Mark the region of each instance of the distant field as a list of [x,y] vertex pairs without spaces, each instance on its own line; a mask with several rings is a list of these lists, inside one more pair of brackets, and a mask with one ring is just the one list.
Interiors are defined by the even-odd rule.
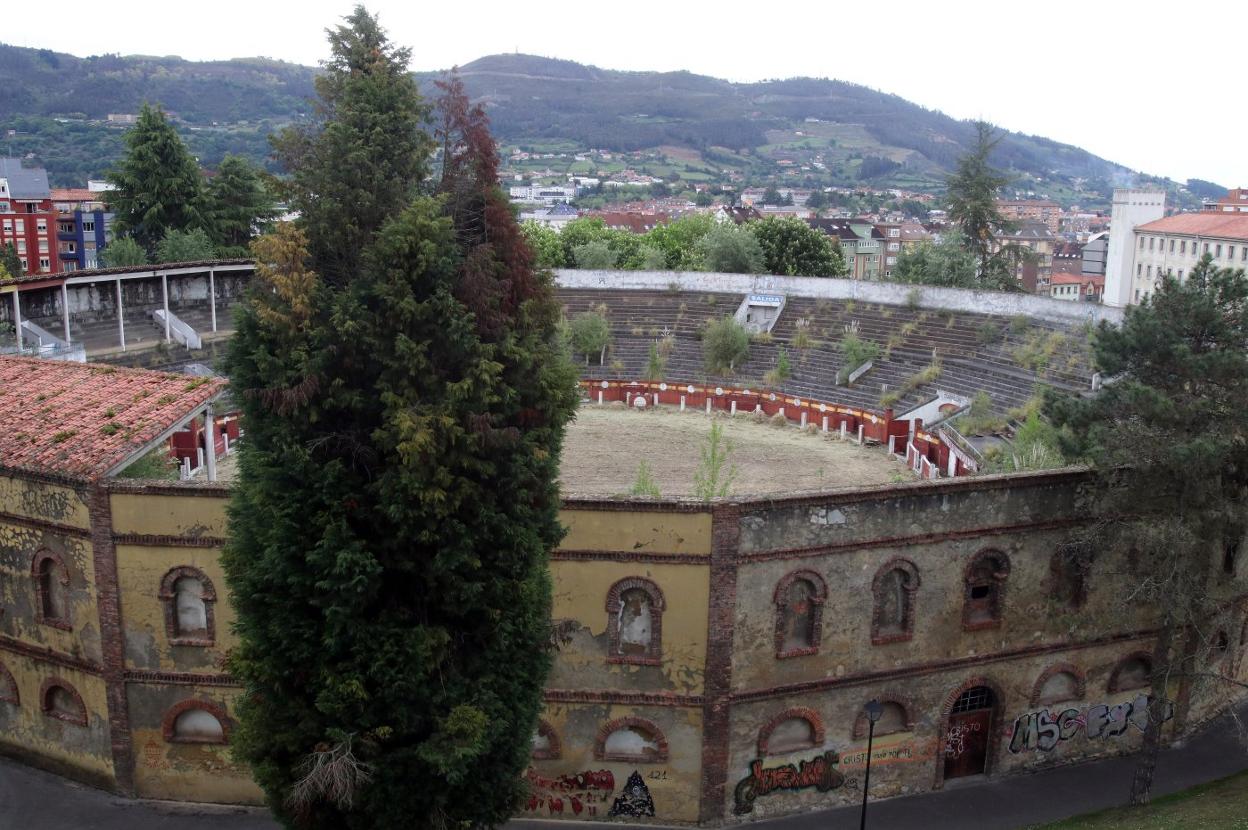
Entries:
[[[667,407],[638,413],[619,404],[602,406],[582,405],[567,433],[560,479],[565,496],[613,497],[627,493],[635,480],[639,462],[645,459],[664,497],[690,496],[702,446],[709,430],[710,421],[702,412],[681,412]],[[798,491],[865,486],[912,480],[911,473],[879,448],[863,448],[853,443],[807,434],[794,427],[774,427],[743,415],[733,418],[717,416],[734,448],[730,459],[739,470],[731,496],[782,495]]]

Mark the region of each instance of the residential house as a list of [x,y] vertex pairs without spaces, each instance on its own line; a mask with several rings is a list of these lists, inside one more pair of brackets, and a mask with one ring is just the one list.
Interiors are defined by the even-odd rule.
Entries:
[[54,242],[58,216],[53,207],[47,174],[43,168],[25,168],[19,158],[0,158],[0,245],[11,244],[16,249],[24,273],[53,273],[60,270],[60,263]]
[[113,214],[106,212],[106,205],[100,192],[79,188],[75,189],[56,189],[51,191],[51,200],[58,215],[57,224],[57,253],[61,263],[61,270],[68,271],[100,267],[99,253],[106,247]]
[[1204,212],[1229,213],[1248,213],[1248,188],[1237,188],[1229,191],[1227,195],[1219,199],[1207,199],[1203,201],[1202,208]]
[[1038,222],[1044,224],[1054,234],[1059,233],[1062,216],[1061,206],[1055,202],[1044,200],[998,200],[997,204],[1000,211],[1005,218],[1017,222]]
[[1013,231],[1003,233],[999,239],[999,245],[1003,247],[1008,244],[1018,245],[1031,251],[1031,256],[1022,258],[1018,262],[1015,275],[1026,291],[1034,293],[1047,287],[1052,268],[1053,253],[1057,240],[1056,233],[1045,224],[1038,222],[1024,222]]
[[814,218],[806,220],[808,225],[837,239],[841,247],[846,263],[849,267],[849,277],[858,280],[876,280],[892,274],[884,268],[887,238],[877,227],[869,223],[852,219]]
[[1048,288],[1048,295],[1054,299],[1076,302],[1100,302],[1103,294],[1105,278],[1101,276],[1059,271],[1051,275]]

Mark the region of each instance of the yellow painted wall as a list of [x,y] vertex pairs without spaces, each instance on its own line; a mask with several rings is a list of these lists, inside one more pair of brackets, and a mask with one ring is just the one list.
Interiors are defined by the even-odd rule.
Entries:
[[650,511],[631,511],[565,509],[560,512],[560,520],[569,530],[559,547],[566,550],[611,550],[655,554],[698,554],[709,555],[711,548],[711,516],[710,512],[688,513],[669,513]]
[[[117,545],[118,575],[121,593],[122,620],[127,668],[196,672],[215,671],[219,660],[236,641],[232,631],[234,616],[229,600],[225,576],[220,563],[220,551],[214,548],[160,547]],[[167,572],[176,566],[190,566],[202,571],[212,583],[218,598],[213,607],[216,644],[213,648],[190,646],[170,646],[166,630],[164,605],[159,597],[161,581]],[[188,499],[195,503],[216,504],[204,499]]]
[[[105,685],[102,678],[6,651],[0,651],[0,660],[12,674],[19,690],[20,705],[0,702],[0,744],[20,756],[38,756],[59,766],[68,767],[101,785],[114,782]],[[86,708],[88,721],[85,727],[66,723],[42,713],[39,695],[43,681],[50,677],[57,677],[72,685],[81,697]]]
[[[642,776],[655,806],[655,817],[641,821],[696,823],[699,810],[701,766],[702,716],[701,708],[681,707],[627,706],[577,703],[573,704],[549,704],[542,716],[554,729],[562,745],[561,758],[554,760],[533,761],[529,773],[532,798],[517,815],[530,818],[554,818],[609,821],[608,812],[634,770]],[[655,763],[600,761],[594,758],[594,745],[598,728],[608,721],[628,716],[642,717],[655,723],[668,739],[669,760]],[[599,787],[583,790],[570,790],[549,784],[563,776],[575,777],[578,772],[610,772],[614,787],[609,791]],[[579,815],[573,809],[572,796],[580,800],[582,811]],[[551,806],[552,799],[559,799],[559,805]],[[615,820],[629,821],[627,816]]]
[[224,497],[207,496],[189,493],[185,496],[137,493],[115,493],[111,495],[113,529],[116,534],[136,534],[222,537],[226,535],[226,507],[229,499]]
[[82,529],[90,529],[90,518],[85,498],[69,487],[10,476],[0,475],[0,511],[32,519],[47,521]]
[[[561,648],[547,686],[552,688],[637,689],[699,695],[703,688],[709,596],[709,569],[706,565],[638,563],[606,561],[552,561],[551,566],[553,581],[553,617],[557,620],[574,620],[579,625],[570,644]],[[661,627],[661,667],[608,664],[606,599],[611,585],[626,577],[643,577],[656,583],[664,594],[666,606]]]
[[[101,657],[99,622],[94,581],[94,561],[90,539],[0,521],[0,610],[0,633],[25,642],[78,658],[99,663]],[[31,566],[34,555],[42,548],[60,554],[68,570],[69,584],[66,591],[67,615],[73,630],[65,630],[36,622],[37,593]]]
[[231,711],[233,700],[242,692],[238,689],[130,684],[127,689],[135,762],[135,785],[140,797],[178,800],[249,804],[262,804],[263,793],[253,781],[247,768],[233,760],[228,746],[169,742],[164,739],[162,727],[164,713],[178,702],[188,699],[208,701]]

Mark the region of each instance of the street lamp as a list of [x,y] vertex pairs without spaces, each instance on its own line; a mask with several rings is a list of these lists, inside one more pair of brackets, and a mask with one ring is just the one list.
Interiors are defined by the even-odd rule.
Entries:
[[870,777],[871,756],[873,740],[874,725],[881,717],[883,713],[883,705],[876,699],[872,699],[864,707],[869,723],[868,741],[866,765],[864,776],[862,805],[860,819],[860,830],[865,830],[866,824],[867,803]]

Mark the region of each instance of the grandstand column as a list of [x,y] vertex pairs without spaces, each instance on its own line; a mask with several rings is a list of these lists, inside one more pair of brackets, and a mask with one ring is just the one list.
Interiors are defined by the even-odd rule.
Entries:
[[162,274],[162,287],[165,333],[165,343],[171,342],[171,329],[169,309],[168,291],[167,274]]
[[205,459],[207,471],[207,480],[211,482],[217,480],[217,475],[215,455],[215,428],[213,407],[209,404],[204,411],[204,421]]
[[61,288],[61,295],[65,341],[67,344],[71,343],[71,339],[70,322],[68,304],[68,296],[66,284],[62,281]]
[[215,296],[215,269],[209,268],[209,289],[211,320],[211,329],[214,334],[217,330],[217,318]]
[[119,329],[120,346],[123,353],[126,349],[124,322],[124,315],[122,301],[122,289],[121,280],[119,276],[116,283],[116,304]]
[[16,299],[21,292],[17,290],[17,285],[12,288],[12,330],[17,338],[17,352],[21,352],[21,301]]

